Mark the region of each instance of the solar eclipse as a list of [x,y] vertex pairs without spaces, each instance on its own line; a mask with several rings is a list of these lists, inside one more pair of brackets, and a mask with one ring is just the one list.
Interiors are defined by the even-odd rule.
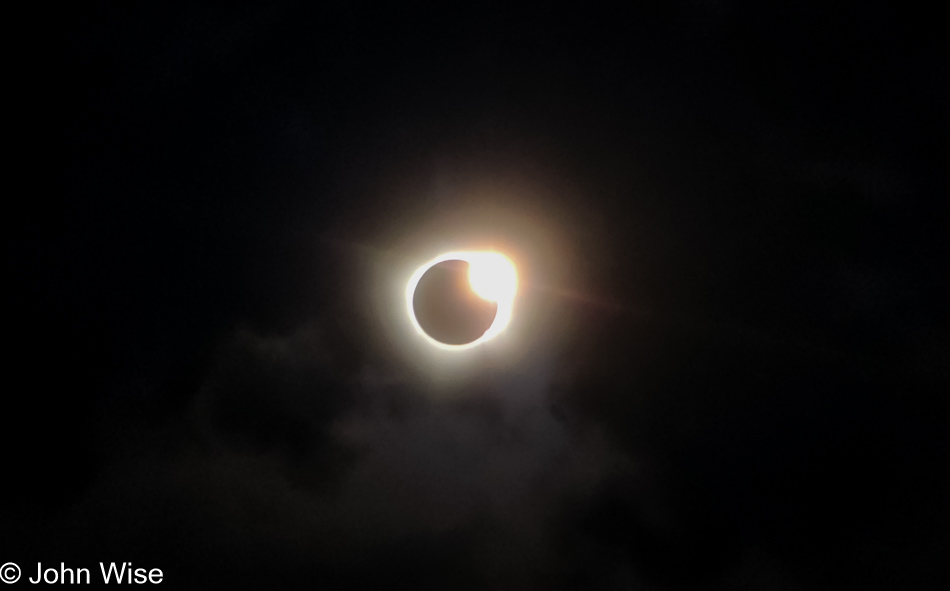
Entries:
[[502,332],[510,320],[517,288],[517,273],[512,262],[501,253],[486,251],[451,252],[440,255],[420,266],[409,279],[406,290],[408,313],[416,332],[437,348],[452,350],[466,349],[485,342]]

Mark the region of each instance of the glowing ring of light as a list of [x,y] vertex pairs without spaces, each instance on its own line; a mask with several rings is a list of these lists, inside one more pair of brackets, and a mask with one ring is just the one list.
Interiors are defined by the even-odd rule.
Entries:
[[[409,279],[406,290],[406,296],[409,318],[417,333],[438,348],[448,350],[464,350],[481,344],[497,336],[508,324],[511,318],[517,286],[517,275],[513,263],[502,254],[490,251],[461,251],[445,253],[436,257],[419,267]],[[497,305],[496,315],[491,325],[482,336],[472,342],[460,345],[452,345],[441,342],[433,338],[424,331],[416,319],[413,308],[413,298],[416,287],[424,274],[435,265],[448,260],[461,260],[470,264],[469,279],[474,293],[485,300],[494,301]]]

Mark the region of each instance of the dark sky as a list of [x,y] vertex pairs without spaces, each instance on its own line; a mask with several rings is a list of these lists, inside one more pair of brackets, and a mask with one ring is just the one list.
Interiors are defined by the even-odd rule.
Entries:
[[[618,589],[655,590],[942,589],[947,581],[950,481],[950,341],[947,330],[947,218],[948,48],[937,16],[878,2],[722,2],[653,3],[609,13],[584,2],[571,7],[442,3],[441,7],[359,3],[79,3],[64,13],[50,5],[33,40],[54,58],[31,76],[46,99],[19,115],[41,140],[30,182],[8,190],[6,308],[12,325],[5,368],[0,562],[94,567],[101,560],[162,568],[172,589]],[[432,247],[473,238],[509,246],[521,273],[521,323],[493,353],[494,340],[454,361],[424,350],[385,303],[404,266],[438,255]]]

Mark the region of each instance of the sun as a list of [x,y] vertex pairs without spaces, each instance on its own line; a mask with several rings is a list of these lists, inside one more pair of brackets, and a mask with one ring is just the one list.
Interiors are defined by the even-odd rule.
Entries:
[[[492,251],[457,251],[442,254],[421,265],[409,279],[406,289],[406,298],[409,317],[416,332],[436,347],[448,350],[463,350],[479,345],[495,337],[505,329],[511,318],[518,286],[518,278],[515,266],[511,260],[503,254]],[[415,316],[412,303],[415,290],[420,280],[429,268],[442,262],[452,260],[460,260],[469,263],[468,280],[473,292],[482,299],[496,303],[497,309],[493,323],[481,337],[472,342],[460,345],[451,345],[435,340],[424,331]]]
[[517,275],[514,266],[508,258],[498,253],[492,252],[479,252],[471,254],[468,261],[470,265],[469,276],[469,282],[474,292],[480,297],[489,301],[497,302],[510,300],[514,297],[517,287]]

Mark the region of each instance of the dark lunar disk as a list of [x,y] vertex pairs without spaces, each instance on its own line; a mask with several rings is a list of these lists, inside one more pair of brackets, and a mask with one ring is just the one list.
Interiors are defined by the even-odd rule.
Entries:
[[483,299],[473,292],[468,279],[469,263],[461,260],[449,260],[434,265],[424,273],[414,291],[412,304],[415,317],[422,329],[431,337],[440,342],[451,345],[461,345],[470,343],[481,337],[492,326],[497,310],[497,304]]

